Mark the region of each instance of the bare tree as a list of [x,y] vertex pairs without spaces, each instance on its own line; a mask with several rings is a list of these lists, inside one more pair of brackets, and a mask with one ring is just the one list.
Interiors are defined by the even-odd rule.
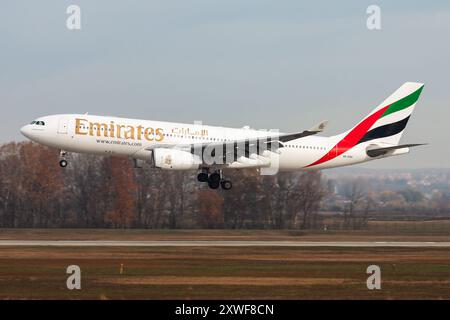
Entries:
[[350,187],[347,193],[349,200],[348,206],[344,209],[344,229],[355,229],[361,227],[359,222],[360,218],[356,216],[358,210],[361,210],[361,208],[364,208],[364,204],[366,205],[365,209],[365,213],[363,216],[363,220],[366,219],[372,202],[368,201],[367,194],[368,185],[366,180],[359,178],[351,181]]
[[320,203],[325,194],[325,192],[321,184],[321,173],[317,171],[312,171],[303,173],[300,179],[299,194],[299,206],[303,216],[301,228],[306,229],[310,227],[315,227],[315,222],[316,216],[320,207]]

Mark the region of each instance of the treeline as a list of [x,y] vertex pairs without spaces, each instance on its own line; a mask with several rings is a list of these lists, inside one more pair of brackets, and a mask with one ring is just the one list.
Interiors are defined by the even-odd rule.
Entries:
[[327,192],[323,185],[320,172],[289,173],[272,176],[261,176],[255,171],[230,170],[226,172],[227,176],[234,183],[231,191],[213,190],[196,181],[196,172],[177,172],[154,169],[143,163],[140,169],[135,168],[129,159],[70,154],[68,168],[59,168],[58,152],[32,143],[8,143],[0,148],[0,227],[35,227],[39,228],[56,227],[101,228],[222,228],[295,229],[319,227],[322,223],[321,216],[317,214],[322,200]]
[[430,193],[423,193],[417,188],[412,187],[406,182],[405,187],[392,189],[388,186],[380,187],[383,179],[366,178],[359,176],[349,178],[341,177],[337,179],[330,179],[326,180],[327,188],[332,191],[328,192],[321,204],[321,211],[334,212],[341,212],[345,222],[343,228],[359,228],[348,226],[357,224],[362,220],[362,225],[366,224],[369,217],[373,219],[411,220],[424,219],[436,219],[441,218],[446,219],[450,218],[450,192],[445,188],[434,188]]

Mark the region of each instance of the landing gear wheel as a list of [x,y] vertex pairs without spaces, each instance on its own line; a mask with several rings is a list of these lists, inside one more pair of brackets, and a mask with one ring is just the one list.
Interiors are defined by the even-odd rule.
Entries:
[[68,163],[66,160],[62,160],[58,163],[61,165],[59,166],[63,168],[67,167]]
[[208,173],[204,172],[202,172],[198,174],[197,177],[198,181],[201,182],[207,182],[208,180]]
[[209,180],[208,182],[208,186],[212,189],[218,189],[220,185],[220,181],[215,181]]
[[215,183],[220,184],[221,177],[219,173],[217,172],[213,172],[215,173],[212,173],[209,177],[208,181],[210,182],[214,182],[214,185]]
[[211,189],[218,189],[220,185],[221,178],[220,173],[216,172],[215,172],[211,174],[208,179],[208,184]]
[[231,181],[227,180],[223,180],[222,182],[221,180],[221,185],[222,189],[226,190],[230,190],[232,188],[232,184]]

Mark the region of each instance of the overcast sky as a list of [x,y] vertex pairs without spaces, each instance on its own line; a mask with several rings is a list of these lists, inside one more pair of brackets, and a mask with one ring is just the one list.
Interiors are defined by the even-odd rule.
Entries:
[[[419,102],[402,139],[406,143],[430,142],[429,146],[417,148],[409,155],[374,162],[365,166],[375,168],[405,168],[450,167],[450,4],[446,1],[347,1],[343,4],[337,1],[192,0],[158,1],[2,0],[0,4],[0,104],[3,116],[0,128],[0,143],[23,140],[18,129],[38,116],[59,113],[85,113],[191,123],[199,119],[208,124],[234,127],[277,128],[284,132],[304,130],[322,120],[330,120],[326,134],[336,134],[351,127],[406,81],[418,81],[426,84]],[[74,3],[81,7],[81,31],[69,31],[66,27],[66,7]],[[366,9],[372,3],[381,7],[381,31],[369,31],[366,26]]]

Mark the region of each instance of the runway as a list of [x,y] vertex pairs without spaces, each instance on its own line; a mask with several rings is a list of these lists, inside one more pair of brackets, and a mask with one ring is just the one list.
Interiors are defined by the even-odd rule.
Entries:
[[233,241],[219,240],[197,241],[172,241],[168,240],[160,241],[123,241],[81,240],[57,241],[59,240],[0,240],[0,247],[397,247],[420,248],[432,247],[439,248],[450,248],[450,242],[396,242],[352,241],[338,241],[334,242],[326,241]]

